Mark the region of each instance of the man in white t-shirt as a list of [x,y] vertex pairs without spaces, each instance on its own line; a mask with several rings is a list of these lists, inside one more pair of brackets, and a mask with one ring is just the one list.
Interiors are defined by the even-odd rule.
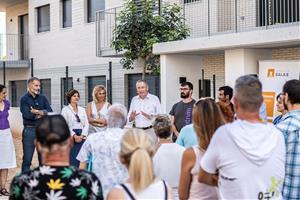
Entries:
[[262,84],[258,79],[252,76],[246,75],[237,79],[235,86],[234,104],[237,117],[237,120],[230,124],[227,124],[219,128],[215,133],[208,148],[201,161],[201,169],[199,173],[199,181],[211,185],[218,185],[219,195],[219,199],[282,199],[281,194],[285,170],[285,147],[283,135],[271,124],[261,122],[259,115],[259,110],[263,101],[262,92]]

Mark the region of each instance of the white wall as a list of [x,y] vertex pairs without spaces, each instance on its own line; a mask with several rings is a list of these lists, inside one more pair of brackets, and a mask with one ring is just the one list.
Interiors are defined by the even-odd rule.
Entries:
[[161,100],[163,112],[169,113],[174,103],[180,101],[180,94],[179,90],[180,86],[179,81],[179,77],[187,77],[187,81],[191,82],[194,85],[193,98],[197,99],[199,95],[198,93],[199,89],[198,81],[201,77],[201,70],[200,66],[202,61],[200,56],[178,55],[161,55]]
[[271,50],[253,49],[235,49],[231,50],[225,50],[225,84],[230,86],[233,87],[237,78],[243,75],[250,74],[258,74],[258,61],[260,60],[271,59]]

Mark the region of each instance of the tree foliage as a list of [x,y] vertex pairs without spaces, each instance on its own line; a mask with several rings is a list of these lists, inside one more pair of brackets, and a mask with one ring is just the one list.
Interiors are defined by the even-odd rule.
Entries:
[[164,3],[160,10],[160,16],[158,13],[157,0],[140,0],[138,4],[137,2],[132,0],[127,0],[125,6],[119,14],[117,18],[117,24],[114,30],[114,38],[111,45],[119,52],[125,52],[121,62],[124,68],[129,69],[134,68],[134,62],[138,60],[143,64],[144,70],[144,75],[146,70],[157,72],[159,71],[159,56],[152,53],[152,46],[156,43],[165,42],[184,39],[188,36],[190,32],[189,28],[185,25],[185,21],[180,7],[176,4],[172,4]]

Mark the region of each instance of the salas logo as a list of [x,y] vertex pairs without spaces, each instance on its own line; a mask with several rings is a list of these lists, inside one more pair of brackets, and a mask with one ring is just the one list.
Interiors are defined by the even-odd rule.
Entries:
[[268,78],[281,77],[288,77],[289,75],[290,74],[286,71],[275,70],[275,68],[268,68],[267,75]]

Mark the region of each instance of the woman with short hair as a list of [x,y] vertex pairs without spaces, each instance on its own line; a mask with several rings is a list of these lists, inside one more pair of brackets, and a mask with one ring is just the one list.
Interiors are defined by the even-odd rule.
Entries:
[[86,113],[84,108],[78,105],[79,103],[80,96],[78,91],[74,89],[72,89],[67,92],[66,97],[69,104],[63,108],[61,113],[62,115],[66,120],[70,130],[71,134],[72,137],[74,141],[74,145],[71,151],[70,156],[70,164],[73,166],[79,167],[80,162],[76,159],[77,156],[81,148],[88,135],[89,125]]
[[186,149],[183,155],[181,166],[181,173],[179,187],[179,195],[180,199],[195,199],[210,200],[217,199],[217,191],[216,187],[209,186],[205,184],[198,182],[198,175],[200,168],[199,163],[205,152],[215,131],[221,126],[225,124],[225,120],[221,110],[219,106],[215,102],[212,98],[201,98],[195,103],[192,116],[194,129],[196,133],[198,141],[198,145],[190,148]]
[[119,199],[172,199],[172,190],[167,186],[166,182],[159,179],[155,177],[153,169],[152,157],[154,153],[154,149],[148,135],[145,134],[145,132],[139,129],[129,129],[124,135],[121,142],[120,161],[127,167],[129,174],[129,178],[127,182],[123,184],[117,186],[110,191],[107,198],[108,200]]
[[276,116],[272,123],[275,125],[279,123],[284,115],[288,112],[286,108],[285,109],[284,101],[282,93],[281,93],[277,95],[276,99],[277,103],[276,104],[276,108],[277,112],[281,113],[280,115]]
[[90,124],[89,129],[89,133],[92,133],[102,131],[106,129],[107,123],[107,118],[106,120],[108,109],[110,105],[106,100],[107,94],[105,86],[101,85],[96,85],[93,90],[92,94],[93,98],[93,101],[88,103],[87,106],[87,113],[89,124]]
[[7,190],[5,186],[7,179],[8,173],[8,169],[11,168],[15,168],[16,166],[16,158],[14,145],[12,136],[8,119],[9,114],[10,104],[8,100],[6,100],[7,92],[6,88],[4,85],[0,85],[0,151],[1,155],[0,164],[0,195],[9,196],[9,192]]

